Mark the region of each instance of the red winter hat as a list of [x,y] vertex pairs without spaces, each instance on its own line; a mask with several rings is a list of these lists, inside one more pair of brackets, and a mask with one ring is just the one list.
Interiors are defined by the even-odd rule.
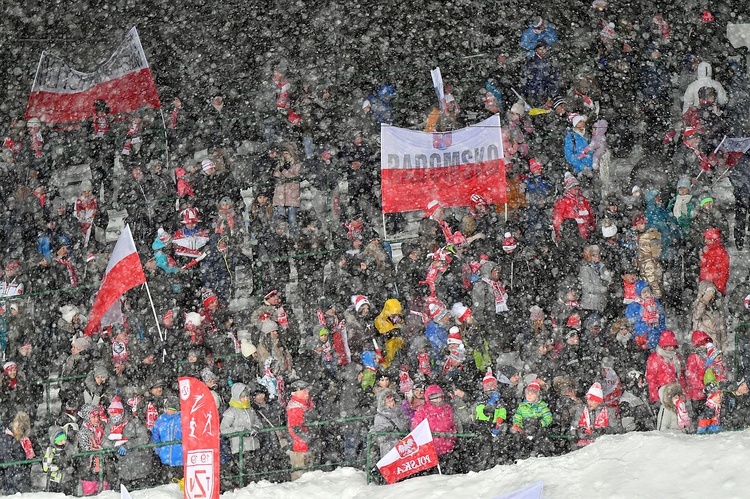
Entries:
[[539,162],[536,158],[531,158],[529,161],[529,168],[531,173],[541,173],[543,169],[543,164]]
[[671,346],[678,347],[679,345],[677,341],[674,333],[670,330],[666,330],[662,332],[658,345],[662,348],[666,348],[664,347]]
[[447,343],[448,345],[457,344],[463,344],[459,329],[456,325],[450,328]]
[[713,339],[706,333],[703,331],[697,330],[692,333],[691,342],[694,348],[699,348],[704,346],[708,343],[713,343]]
[[566,323],[566,326],[572,328],[576,329],[580,329],[581,327],[581,319],[579,315],[574,314],[570,316],[569,316]]
[[683,138],[688,138],[693,135],[697,133],[697,127],[687,126],[683,132]]
[[278,290],[274,289],[270,291],[265,295],[264,296],[264,301],[266,301],[272,297],[278,294]]
[[498,382],[496,378],[493,374],[491,367],[488,367],[486,374],[483,378],[482,383],[484,389],[490,389],[488,390],[495,389],[497,386]]
[[647,223],[647,221],[646,216],[642,213],[638,213],[633,217],[632,226],[634,227],[642,223]]
[[600,382],[596,382],[591,385],[585,397],[589,400],[600,403],[603,402],[603,397],[604,397],[602,388]]
[[715,347],[713,343],[709,343],[706,345],[707,349],[707,358],[713,360],[717,358],[721,355],[721,351],[717,348]]
[[183,218],[181,223],[186,224],[195,224],[201,222],[200,218],[199,220],[198,209],[190,207],[183,210],[181,214]]
[[210,289],[205,288],[202,292],[202,298],[203,308],[207,308],[214,302],[218,301],[218,299],[214,292]]
[[165,322],[173,319],[174,315],[172,310],[168,310],[163,316],[163,322]]
[[714,22],[715,19],[711,12],[707,10],[706,10],[702,13],[701,20],[704,23],[709,23]]
[[116,395],[112,400],[107,410],[110,415],[123,414],[124,412],[124,408],[121,399]]
[[370,305],[368,298],[364,295],[355,295],[351,297],[351,299],[352,303],[356,312],[360,312],[358,311],[365,305]]
[[527,385],[525,389],[528,390],[538,392],[541,390],[541,387],[538,379],[535,379]]
[[427,314],[429,319],[433,321],[438,321],[442,319],[448,312],[444,303],[442,303],[438,298],[433,298],[427,306]]
[[472,310],[464,305],[460,302],[457,302],[452,305],[451,314],[458,322],[463,323],[472,315]]
[[506,251],[511,251],[517,248],[517,242],[510,232],[504,232],[504,238],[502,244],[502,249]]

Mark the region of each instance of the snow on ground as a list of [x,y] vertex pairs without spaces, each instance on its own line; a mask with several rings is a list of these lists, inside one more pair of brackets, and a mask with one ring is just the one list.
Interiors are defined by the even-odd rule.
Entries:
[[[484,472],[461,475],[429,476],[410,479],[391,486],[365,485],[365,473],[346,467],[329,473],[318,471],[307,473],[299,481],[280,484],[258,482],[238,491],[223,494],[222,499],[348,499],[376,497],[380,499],[490,498],[510,492],[543,480],[545,499],[562,498],[695,498],[718,497],[725,499],[750,497],[750,477],[745,468],[750,459],[750,430],[705,436],[658,433],[635,433],[604,437],[587,448],[560,457],[528,459],[511,466],[501,466]],[[154,489],[131,492],[133,499],[179,499],[183,496],[175,484]],[[19,499],[64,498],[61,494],[34,493],[12,496]],[[101,499],[119,499],[119,492],[106,492],[97,497]]]

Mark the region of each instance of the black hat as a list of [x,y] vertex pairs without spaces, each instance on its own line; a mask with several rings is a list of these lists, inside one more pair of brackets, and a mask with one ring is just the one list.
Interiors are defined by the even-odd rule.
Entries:
[[293,392],[299,391],[310,388],[311,386],[310,384],[303,380],[299,379],[291,383],[290,387]]

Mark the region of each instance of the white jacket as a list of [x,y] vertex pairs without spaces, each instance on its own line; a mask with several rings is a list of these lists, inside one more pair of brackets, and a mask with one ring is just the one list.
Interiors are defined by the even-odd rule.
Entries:
[[690,107],[697,107],[699,103],[698,93],[701,88],[706,87],[711,87],[717,90],[717,104],[724,106],[728,101],[728,96],[723,86],[717,81],[712,78],[712,67],[710,63],[706,62],[700,62],[696,71],[696,80],[691,83],[687,88],[683,97],[683,106],[682,111],[683,115]]

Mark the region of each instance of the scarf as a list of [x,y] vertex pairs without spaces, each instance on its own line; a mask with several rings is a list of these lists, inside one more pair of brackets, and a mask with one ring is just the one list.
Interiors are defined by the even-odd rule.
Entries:
[[503,286],[501,281],[493,281],[487,278],[480,279],[487,284],[493,292],[495,299],[495,313],[498,314],[502,312],[508,312],[507,301],[508,295]]
[[276,321],[279,327],[284,330],[287,330],[289,325],[288,322],[288,317],[284,307],[280,305],[276,309],[277,315],[277,319]]
[[110,128],[108,116],[98,117],[98,116],[94,118],[93,124],[94,136],[97,138],[103,138]]
[[638,300],[638,296],[635,287],[635,283],[628,283],[623,280],[623,288],[624,292],[623,303],[625,304],[629,304],[633,302]]
[[18,382],[17,378],[13,378],[8,380],[8,385],[9,389],[14,390],[17,386]]
[[418,371],[427,377],[431,376],[432,372],[429,353],[423,352],[417,353]]
[[232,407],[246,410],[251,408],[251,403],[250,401],[244,402],[239,401],[232,398],[229,402],[229,406]]
[[171,112],[168,119],[167,118],[166,126],[168,129],[172,129],[176,128],[178,121],[179,108],[175,107]]
[[159,415],[158,411],[152,402],[149,402],[146,409],[146,426],[148,430],[152,430]]
[[640,302],[642,308],[641,313],[641,317],[644,322],[650,326],[656,325],[658,321],[659,312],[657,307],[655,298],[651,298],[647,300],[643,300],[641,297],[637,300],[639,304]]
[[323,363],[330,363],[334,362],[334,354],[333,356],[334,351],[331,345],[330,341],[326,341],[322,347],[321,355],[321,359]]
[[694,153],[698,160],[701,170],[706,171],[710,171],[711,167],[709,163],[709,158],[700,150],[696,147],[691,146],[684,142],[682,143]]
[[656,349],[657,353],[668,363],[672,364],[675,370],[675,380],[680,380],[682,368],[681,363],[677,355],[677,351],[668,351],[657,345]]
[[720,425],[720,418],[721,404],[716,402],[710,398],[707,398],[706,402],[706,406],[714,411],[713,419],[711,417],[711,424]]
[[688,203],[692,198],[692,194],[680,195],[678,194],[675,198],[675,203],[673,209],[673,214],[675,218],[679,220],[681,216],[682,217],[688,215]]
[[44,140],[42,136],[41,131],[38,131],[31,134],[31,148],[34,152],[35,158],[41,158],[43,155],[42,149],[44,145]]
[[59,264],[64,265],[66,268],[68,273],[69,281],[71,287],[76,287],[78,283],[78,277],[77,272],[70,259],[56,258],[55,261]]
[[274,83],[277,88],[278,93],[276,102],[277,110],[286,110],[289,106],[290,102],[289,91],[291,89],[291,85],[289,83],[286,79],[282,79]]
[[690,417],[686,408],[685,402],[682,397],[679,397],[675,404],[675,409],[677,414],[678,424],[678,428],[681,429],[689,428],[691,423]]
[[592,425],[589,408],[587,406],[583,411],[578,423],[579,428],[582,428],[586,434],[591,434],[595,429],[606,428],[609,426],[608,410],[604,407],[601,408]]
[[3,142],[2,148],[8,149],[14,154],[19,154],[22,149],[22,143],[19,141],[15,141],[10,137],[6,137]]

